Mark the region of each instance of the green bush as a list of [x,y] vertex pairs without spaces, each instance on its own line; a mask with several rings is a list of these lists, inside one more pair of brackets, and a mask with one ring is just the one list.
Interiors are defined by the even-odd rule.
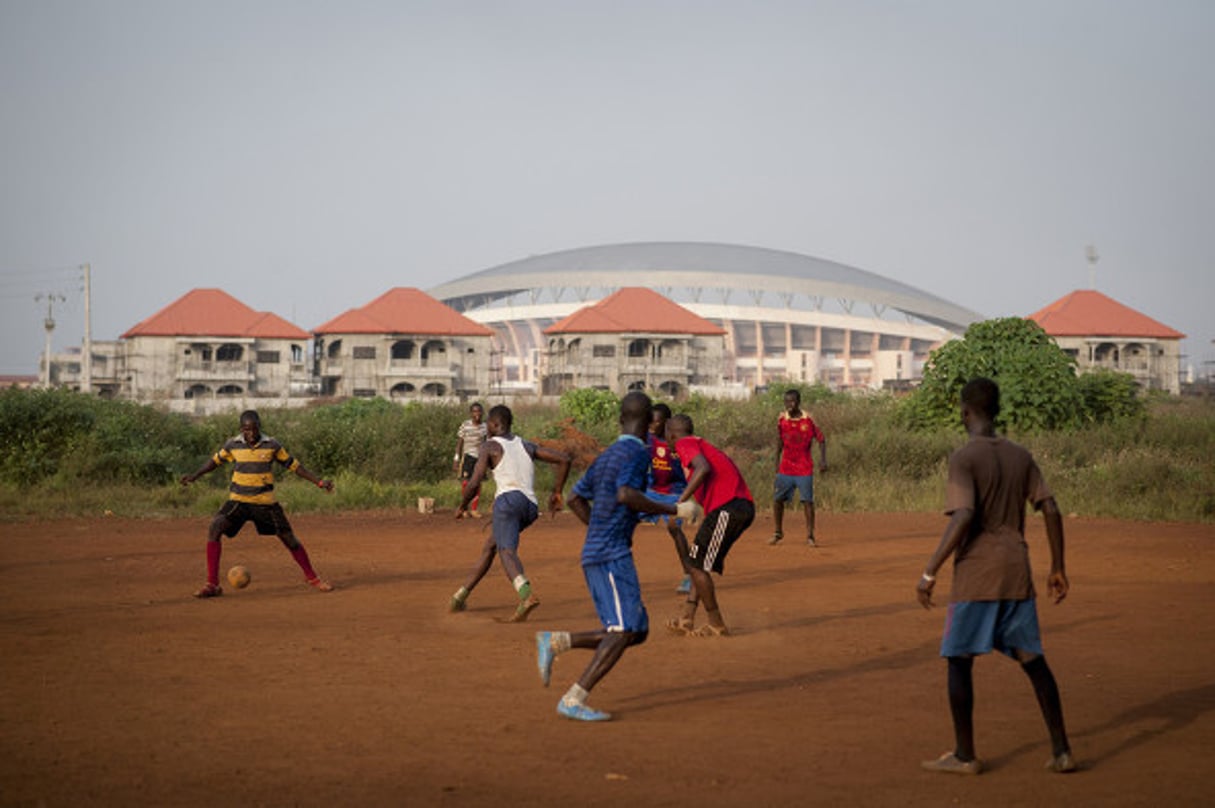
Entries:
[[902,414],[905,423],[916,429],[932,429],[944,426],[960,426],[957,413],[959,393],[967,381],[980,376],[991,378],[1001,386],[1001,409],[996,428],[1022,433],[1073,427],[1081,422],[1084,403],[1078,387],[1073,360],[1059,348],[1038,324],[1028,319],[1009,317],[971,324],[962,339],[950,341],[932,353],[925,368],[922,384],[904,401]]
[[1130,374],[1104,369],[1098,369],[1081,374],[1077,380],[1077,387],[1083,401],[1086,418],[1090,421],[1100,423],[1120,418],[1139,418],[1145,411],[1144,400],[1140,397],[1138,385]]
[[[187,490],[177,485],[176,477],[199,467],[239,427],[236,414],[191,420],[132,403],[105,401],[58,390],[0,391],[0,519],[112,513],[133,516],[212,513],[225,498],[230,469],[220,469]],[[1034,453],[1065,512],[1130,519],[1169,519],[1215,522],[1215,403],[1208,400],[1147,397],[1139,415],[1108,405],[1109,417],[1065,430],[1030,430],[1016,437]],[[363,508],[415,508],[418,496],[433,496],[440,508],[454,508],[460,492],[450,466],[456,430],[465,413],[460,407],[359,400],[295,410],[262,411],[263,431],[278,438],[313,471],[337,480],[337,491],[330,496],[288,474],[280,476],[279,497],[290,509],[334,511]],[[829,469],[816,480],[816,500],[823,511],[938,510],[942,505],[947,455],[965,440],[956,423],[956,406],[950,408],[950,424],[911,431],[904,426],[903,403],[887,395],[854,396],[807,389],[802,402],[827,436]],[[770,505],[777,441],[776,423],[783,386],[747,402],[724,402],[695,397],[672,407],[692,415],[698,432],[735,458],[762,509]],[[527,438],[579,444],[583,463],[617,435],[615,408],[581,430],[555,407],[529,403],[516,408],[516,431]],[[537,470],[537,492],[548,491],[552,468],[543,463]],[[1115,378],[1112,390],[1125,390]]]

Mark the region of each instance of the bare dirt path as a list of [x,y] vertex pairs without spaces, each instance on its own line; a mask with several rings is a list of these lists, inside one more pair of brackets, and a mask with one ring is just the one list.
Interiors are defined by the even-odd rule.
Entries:
[[[448,615],[445,604],[475,558],[485,522],[455,522],[446,514],[385,513],[294,517],[319,570],[340,588],[330,595],[311,591],[278,543],[247,531],[226,546],[222,567],[245,563],[255,576],[251,587],[205,603],[188,595],[202,581],[205,521],[75,520],[0,524],[0,805],[645,805],[988,805],[1208,805],[1215,780],[1215,530],[1211,526],[1067,520],[1071,596],[1063,605],[1039,604],[1048,658],[1059,680],[1081,773],[1060,777],[1041,770],[1050,749],[1031,689],[1015,663],[988,657],[976,664],[978,745],[990,771],[975,779],[922,772],[917,763],[952,746],[938,642],[944,609],[925,612],[915,602],[913,585],[946,520],[935,515],[820,515],[821,548],[765,545],[772,523],[762,517],[731,554],[718,594],[737,636],[713,641],[674,637],[657,627],[593,693],[590,703],[617,716],[610,724],[578,725],[555,715],[555,702],[589,658],[576,651],[557,659],[552,689],[540,687],[532,637],[538,628],[584,629],[596,625],[578,565],[581,531],[571,514],[542,520],[523,537],[522,556],[543,604],[525,625],[497,623],[513,609],[513,592],[497,569],[472,596],[468,613]],[[641,526],[635,547],[652,622],[656,627],[678,608],[676,559],[664,530]],[[1039,520],[1030,539],[1039,586],[1049,560]]]

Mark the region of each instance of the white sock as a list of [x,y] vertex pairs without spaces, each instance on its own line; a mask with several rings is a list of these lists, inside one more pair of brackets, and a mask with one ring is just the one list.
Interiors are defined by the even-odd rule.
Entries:
[[563,701],[568,704],[584,704],[589,692],[577,684],[573,684],[563,697]]
[[551,647],[555,654],[559,654],[572,648],[570,632],[566,631],[560,632],[551,632]]

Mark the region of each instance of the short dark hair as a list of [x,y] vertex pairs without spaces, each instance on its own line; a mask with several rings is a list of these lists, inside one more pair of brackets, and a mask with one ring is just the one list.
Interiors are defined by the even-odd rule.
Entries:
[[681,413],[675,415],[670,419],[670,423],[679,425],[678,427],[681,432],[686,432],[687,435],[695,435],[694,426],[692,418],[685,414]]
[[662,416],[664,420],[669,420],[672,415],[672,411],[668,405],[660,402],[653,405],[653,412]]
[[796,400],[800,403],[801,399],[800,392],[797,388],[791,388],[786,390],[783,396],[794,396]]
[[1000,413],[1000,394],[998,384],[989,378],[977,377],[968,382],[962,389],[960,396],[962,403],[994,420]]
[[469,411],[475,408],[484,410],[482,404],[478,401],[474,401],[469,407]]
[[488,413],[488,418],[498,421],[504,425],[509,432],[512,427],[513,419],[513,415],[509,407],[499,404],[491,408]]
[[243,423],[247,421],[251,421],[259,425],[260,425],[260,418],[257,411],[250,409],[241,413],[240,418],[240,423]]
[[626,394],[621,401],[620,410],[621,418],[642,418],[648,424],[650,420],[652,408],[652,401],[648,395],[640,391],[633,391]]

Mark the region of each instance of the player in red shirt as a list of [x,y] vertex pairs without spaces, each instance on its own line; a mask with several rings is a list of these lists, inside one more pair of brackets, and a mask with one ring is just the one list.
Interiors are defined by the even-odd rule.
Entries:
[[[671,533],[680,552],[688,561],[686,567],[692,578],[693,590],[686,601],[682,616],[669,620],[666,627],[679,633],[709,637],[729,634],[720,612],[710,572],[723,573],[725,558],[733,544],[754,520],[755,510],[752,496],[737,466],[726,454],[707,441],[693,434],[693,422],[687,415],[677,414],[668,421],[667,435],[687,473],[688,483],[679,501],[684,502],[694,497],[704,509],[705,517],[690,547],[681,529],[673,521]],[[695,613],[700,602],[704,604],[708,622],[698,630],[694,628]]]
[[791,388],[784,395],[784,410],[778,419],[778,443],[773,517],[776,529],[768,544],[776,545],[783,539],[783,521],[785,502],[792,502],[794,489],[799,492],[805,515],[808,545],[815,548],[815,510],[813,490],[814,463],[811,450],[815,439],[820,443],[820,470],[825,471],[827,466],[825,437],[810,415],[800,410],[800,391]]

